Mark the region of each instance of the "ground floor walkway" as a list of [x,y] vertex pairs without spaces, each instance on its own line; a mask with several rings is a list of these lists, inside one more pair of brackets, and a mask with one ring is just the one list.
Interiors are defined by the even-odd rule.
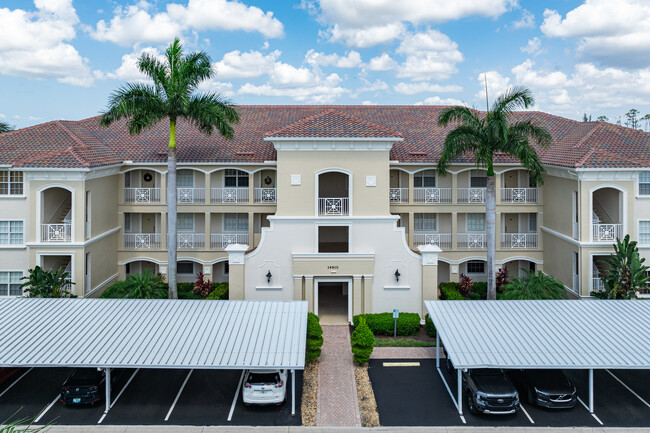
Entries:
[[319,362],[319,380],[317,406],[317,426],[361,426],[360,417],[350,342],[349,325],[323,325],[323,332],[324,343],[322,347],[322,352]]

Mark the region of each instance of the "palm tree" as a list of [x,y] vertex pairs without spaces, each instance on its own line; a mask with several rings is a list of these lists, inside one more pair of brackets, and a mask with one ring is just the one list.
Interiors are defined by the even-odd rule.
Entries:
[[528,171],[533,184],[542,184],[545,170],[535,150],[531,144],[531,140],[543,148],[549,146],[552,140],[550,133],[544,128],[529,120],[509,122],[509,115],[517,109],[526,108],[533,105],[534,99],[530,90],[521,85],[507,90],[497,98],[484,115],[465,106],[455,106],[444,109],[438,117],[438,125],[445,127],[451,123],[459,124],[446,136],[437,169],[440,174],[446,174],[453,158],[467,154],[473,154],[477,168],[487,169],[486,206],[487,257],[488,281],[488,290],[487,299],[496,299],[495,269],[496,219],[496,193],[494,165],[494,153],[500,153],[510,155],[519,160]]
[[13,127],[7,123],[2,121],[0,121],[0,133],[8,132],[13,130]]
[[567,299],[567,292],[562,282],[549,275],[545,275],[541,270],[536,273],[532,271],[524,270],[527,276],[523,278],[513,277],[513,281],[505,285],[501,299],[512,300],[563,299]]
[[167,192],[168,226],[167,236],[169,299],[177,299],[176,275],[177,263],[177,228],[176,149],[176,126],[178,118],[184,118],[206,135],[210,135],[216,130],[227,139],[231,139],[235,133],[231,124],[239,122],[239,116],[235,105],[217,94],[211,93],[197,93],[197,87],[203,81],[213,78],[216,74],[206,53],[200,52],[184,55],[180,41],[177,39],[166,49],[164,62],[149,54],[142,54],[138,60],[138,69],[153,81],[153,85],[136,83],[130,83],[120,88],[110,96],[107,110],[101,115],[100,124],[106,127],[123,118],[128,118],[127,124],[130,134],[134,135],[153,127],[164,119],[168,119],[170,131],[168,151],[168,177]]
[[639,252],[636,241],[630,241],[629,234],[624,237],[623,241],[617,238],[614,247],[614,252],[603,261],[609,268],[601,279],[605,286],[605,294],[607,298],[616,299],[635,299],[638,292],[650,281],[650,277],[647,273],[650,268],[644,264],[646,258],[641,258]]

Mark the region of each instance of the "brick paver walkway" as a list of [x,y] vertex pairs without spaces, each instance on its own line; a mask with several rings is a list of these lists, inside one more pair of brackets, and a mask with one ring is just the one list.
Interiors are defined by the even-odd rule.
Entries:
[[324,342],[319,362],[319,379],[317,405],[317,426],[361,426],[360,417],[350,342],[349,325],[323,325],[323,332]]

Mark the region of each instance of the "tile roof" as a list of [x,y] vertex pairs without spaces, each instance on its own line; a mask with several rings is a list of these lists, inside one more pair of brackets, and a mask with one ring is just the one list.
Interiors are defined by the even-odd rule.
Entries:
[[[239,106],[241,122],[235,126],[234,140],[226,140],[217,134],[207,137],[187,122],[179,121],[177,127],[178,159],[180,163],[259,163],[277,159],[273,144],[263,139],[268,136],[285,137],[292,135],[300,137],[382,137],[399,136],[404,139],[395,143],[391,151],[390,159],[408,163],[437,163],[446,134],[453,126],[442,128],[437,125],[437,116],[445,106],[277,106]],[[6,133],[0,135],[0,163],[17,167],[90,168],[121,163],[127,159],[137,163],[166,163],[169,128],[168,123],[164,121],[136,136],[130,135],[124,121],[117,122],[106,129],[99,126],[99,116],[77,121],[53,121]],[[538,149],[543,162],[550,165],[579,168],[597,168],[650,167],[650,134],[603,122],[580,122],[541,112],[527,111],[513,113],[513,120],[531,120],[547,128],[553,137],[553,145],[547,149]],[[505,155],[495,155],[496,162],[504,163],[517,161]],[[473,162],[471,155],[458,158],[458,162]]]

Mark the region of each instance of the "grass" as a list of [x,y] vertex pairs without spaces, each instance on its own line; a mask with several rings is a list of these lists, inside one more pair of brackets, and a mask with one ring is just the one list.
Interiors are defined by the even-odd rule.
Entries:
[[418,340],[414,338],[410,337],[400,337],[398,336],[395,342],[392,337],[385,338],[381,338],[375,337],[375,342],[374,347],[435,347],[436,344],[435,341],[426,341]]

